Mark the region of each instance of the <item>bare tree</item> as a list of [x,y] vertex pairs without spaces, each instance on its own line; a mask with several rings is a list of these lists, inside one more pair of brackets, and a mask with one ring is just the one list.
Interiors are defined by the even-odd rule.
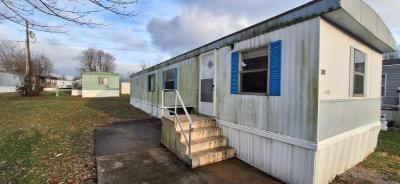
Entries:
[[141,66],[140,64],[142,70],[148,69],[147,68],[151,65],[147,63],[147,62],[142,60],[141,62]]
[[53,70],[53,64],[47,56],[43,55],[34,55],[31,60],[29,64],[31,76],[29,77],[29,81],[32,85],[30,90],[31,94],[28,94],[25,84],[28,78],[25,74],[26,68],[25,61],[25,57],[26,59],[25,53],[22,48],[18,47],[18,45],[13,42],[7,41],[2,41],[0,44],[0,67],[9,71],[12,71],[18,74],[23,82],[21,86],[17,86],[21,89],[23,95],[38,95],[41,91],[39,76],[47,76],[51,74]]
[[[103,26],[107,24],[104,22],[94,20],[96,14],[104,12],[110,12],[122,16],[135,16],[137,13],[134,6],[137,2],[136,0],[69,0],[67,1],[61,0],[0,0],[0,22],[7,21],[15,23],[24,26],[27,21],[30,28],[36,30],[52,32],[65,32],[64,27],[69,23],[73,23],[90,27]],[[37,17],[41,17],[54,18],[61,20],[62,24],[49,24]]]
[[93,49],[94,48],[90,48],[83,51],[82,52],[79,57],[79,62],[78,71],[82,72],[89,71],[94,71],[111,72],[115,71],[116,66],[115,61],[115,57],[112,55],[101,50]]
[[7,70],[12,71],[19,73],[25,73],[25,54],[22,48],[18,47],[18,45],[13,42],[9,41],[1,41],[0,44],[0,67]]
[[[9,41],[0,41],[0,67],[4,69],[18,73],[22,75],[24,74],[26,69],[25,60],[25,53],[22,48],[13,42]],[[40,55],[34,55],[32,58],[32,62],[30,63],[30,67],[32,71],[32,76],[37,76],[50,75],[53,70],[53,65],[49,58],[42,54]]]

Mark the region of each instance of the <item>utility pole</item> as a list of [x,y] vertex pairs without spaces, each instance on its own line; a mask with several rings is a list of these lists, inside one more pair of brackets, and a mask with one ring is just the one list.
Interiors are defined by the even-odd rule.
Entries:
[[30,62],[31,58],[30,53],[29,36],[29,28],[28,21],[25,21],[26,25],[26,75],[29,76],[30,74]]
[[32,79],[30,66],[31,60],[30,50],[29,41],[29,35],[30,37],[29,29],[29,25],[28,21],[25,20],[26,28],[26,68],[25,85],[25,91],[26,95],[30,96],[31,95],[32,87]]

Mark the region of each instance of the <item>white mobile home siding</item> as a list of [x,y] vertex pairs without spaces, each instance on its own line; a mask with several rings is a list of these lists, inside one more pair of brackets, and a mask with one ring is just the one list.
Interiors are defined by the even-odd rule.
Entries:
[[[319,88],[319,97],[320,101],[319,108],[318,137],[318,142],[355,128],[380,121],[380,97],[381,81],[382,55],[341,31],[325,21],[321,21],[321,38],[320,61],[320,70],[326,70],[326,75],[320,75]],[[350,75],[350,54],[351,46],[367,54],[365,88],[366,97],[352,97],[349,86],[352,79]]]
[[19,75],[16,74],[3,71],[0,71],[0,93],[4,93],[15,92],[16,90],[16,86],[21,83],[21,79]]
[[[215,51],[217,60],[215,81],[216,97],[214,101],[216,105],[215,116],[219,127],[223,129],[224,136],[228,137],[229,145],[235,148],[237,157],[267,173],[289,183],[328,183],[338,174],[342,173],[362,160],[375,149],[380,126],[379,119],[379,106],[381,71],[381,55],[375,50],[325,20],[327,16],[301,20],[285,27],[280,27],[267,33],[248,38],[259,29],[252,28],[226,37],[163,63],[132,77],[132,87],[131,104],[159,117],[161,116],[160,109],[162,82],[162,72],[167,69],[178,68],[178,90],[184,95],[183,99],[187,105],[198,109],[199,55],[209,51]],[[278,40],[282,41],[281,78],[281,96],[237,94],[231,94],[231,53],[267,45]],[[367,54],[365,83],[367,88],[365,97],[350,97],[350,65],[351,61],[350,54],[351,47],[356,48]],[[156,92],[147,92],[147,76],[156,73],[157,87]],[[344,10],[337,10],[334,15],[349,16]],[[172,98],[168,97],[167,104],[172,104]],[[313,1],[313,3],[322,2],[335,2],[333,1]],[[346,18],[344,22],[348,20],[354,21],[356,19]],[[236,39],[241,40],[229,45]],[[272,21],[265,24],[272,24],[276,22]],[[332,16],[331,21],[336,17]]]

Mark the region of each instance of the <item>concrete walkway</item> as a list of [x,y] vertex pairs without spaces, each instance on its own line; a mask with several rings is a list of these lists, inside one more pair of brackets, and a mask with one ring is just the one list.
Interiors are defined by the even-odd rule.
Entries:
[[98,183],[102,184],[111,183],[122,183],[127,184],[131,183],[150,184],[157,183],[184,184],[188,183],[193,184],[207,183],[214,184],[226,184],[230,183],[234,184],[245,183],[280,183],[280,182],[249,165],[237,159],[232,159],[196,169],[191,169],[185,166],[179,159],[160,144],[160,139],[161,123],[159,119],[151,119],[147,120],[143,120],[112,124],[108,126],[97,129],[94,136],[95,140],[95,148],[97,164],[98,179]]

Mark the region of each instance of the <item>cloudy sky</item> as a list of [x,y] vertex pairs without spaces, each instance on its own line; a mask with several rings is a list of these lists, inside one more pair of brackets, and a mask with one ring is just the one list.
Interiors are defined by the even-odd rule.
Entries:
[[[153,65],[189,50],[256,23],[310,1],[311,0],[253,0],[249,1],[235,0],[150,0],[139,0],[135,7],[139,12],[138,16],[128,18],[117,16],[107,13],[96,15],[95,19],[107,21],[108,27],[95,29],[69,24],[67,33],[59,34],[35,31],[37,41],[32,46],[33,54],[45,54],[51,59],[55,66],[55,74],[64,75],[71,77],[79,74],[76,70],[77,62],[77,57],[82,50],[88,47],[98,48],[115,55],[117,62],[117,72],[123,75],[140,70],[140,66],[143,62]],[[378,12],[391,30],[398,43],[400,43],[400,0],[364,0]],[[0,40],[24,41],[24,28],[11,23],[3,22],[0,26]],[[39,17],[45,21],[47,17]]]

